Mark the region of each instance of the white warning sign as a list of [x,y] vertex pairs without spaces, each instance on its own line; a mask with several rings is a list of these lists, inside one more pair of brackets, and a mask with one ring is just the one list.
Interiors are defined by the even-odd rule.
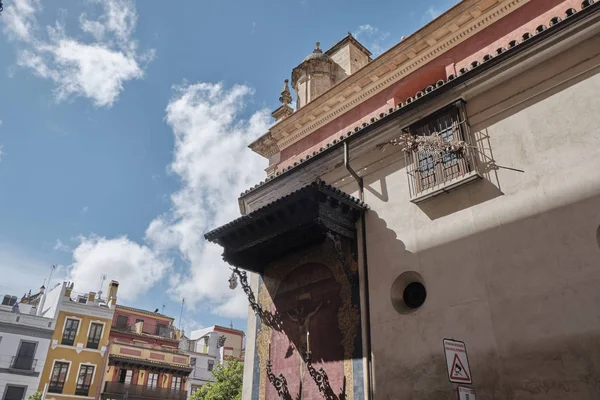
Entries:
[[459,386],[458,389],[459,400],[476,400],[475,396],[475,392],[473,389]]
[[444,339],[443,342],[446,360],[449,379],[452,382],[457,383],[470,384],[472,383],[472,379],[467,357],[466,346],[464,342],[448,339]]

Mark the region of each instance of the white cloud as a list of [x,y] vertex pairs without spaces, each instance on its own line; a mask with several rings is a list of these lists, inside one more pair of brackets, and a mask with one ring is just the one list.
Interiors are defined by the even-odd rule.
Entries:
[[[171,195],[171,211],[150,221],[145,237],[146,244],[138,244],[124,237],[113,239],[94,237],[83,237],[74,252],[71,278],[76,282],[76,288],[93,289],[103,273],[120,282],[121,299],[130,300],[148,290],[159,281],[167,279],[173,299],[184,299],[191,309],[201,303],[221,316],[247,318],[247,301],[242,290],[230,291],[227,279],[231,272],[221,258],[221,247],[204,242],[204,233],[239,216],[237,195],[262,177],[267,162],[247,148],[248,143],[266,131],[269,123],[269,113],[266,109],[255,113],[243,121],[240,116],[252,91],[246,86],[235,86],[227,90],[220,84],[198,83],[178,86],[166,110],[166,121],[172,128],[175,138],[174,158],[168,169],[179,176],[182,187]],[[177,253],[185,265],[176,271],[167,257]]]
[[81,211],[83,213],[87,213],[88,209],[88,206],[84,206]]
[[73,251],[73,249],[66,245],[62,243],[63,242],[59,239],[57,239],[54,248],[54,250],[66,252],[70,252],[69,253]]
[[390,35],[388,32],[383,32],[369,24],[365,24],[359,26],[352,34],[356,39],[360,41],[372,52],[374,57],[376,57],[383,53],[389,46],[388,40]]
[[103,13],[94,19],[89,19],[85,13],[79,17],[79,26],[82,31],[90,35],[93,39],[87,41],[67,34],[64,25],[57,21],[54,26],[46,26],[47,35],[41,35],[35,13],[41,12],[41,6],[38,0],[16,0],[6,5],[6,22],[4,31],[10,39],[17,41],[19,48],[18,65],[32,70],[34,74],[42,78],[51,80],[56,84],[55,95],[59,101],[79,96],[91,99],[96,106],[111,106],[124,89],[124,83],[134,79],[141,79],[144,74],[142,63],[150,61],[154,55],[153,50],[140,54],[137,50],[137,43],[132,37],[137,21],[137,14],[132,0],[92,0],[103,5]]
[[125,301],[132,300],[144,293],[163,278],[172,267],[171,261],[165,258],[160,257],[146,246],[137,244],[124,236],[113,239],[95,236],[80,237],[80,242],[73,252],[73,264],[69,272],[69,278],[75,282],[75,291],[80,292],[95,291],[99,288],[102,274],[106,274],[108,279],[120,281],[119,297]]
[[9,3],[4,5],[4,9],[2,21],[5,23],[4,31],[12,40],[21,40],[26,42],[30,42],[33,40],[38,28],[35,13],[41,10],[41,5],[39,0],[14,0]]
[[178,175],[182,182],[182,188],[171,196],[172,212],[153,220],[146,231],[146,238],[156,251],[163,252],[176,249],[189,264],[189,269],[171,277],[172,293],[178,297],[184,297],[190,305],[207,300],[214,306],[216,314],[246,318],[247,305],[240,290],[233,292],[229,290],[227,280],[230,271],[221,258],[222,248],[205,242],[203,236],[208,230],[239,216],[237,195],[263,176],[266,162],[247,148],[248,143],[266,131],[269,123],[269,114],[267,110],[256,112],[245,122],[239,119],[245,104],[245,98],[253,92],[246,86],[236,86],[227,90],[220,84],[199,83],[191,85],[184,85],[175,89],[175,96],[167,107],[167,123],[172,127],[175,137],[175,151],[170,170]]

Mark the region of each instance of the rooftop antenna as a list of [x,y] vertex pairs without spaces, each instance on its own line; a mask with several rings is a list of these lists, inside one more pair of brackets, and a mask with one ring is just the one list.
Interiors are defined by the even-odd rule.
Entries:
[[50,288],[51,283],[51,279],[54,271],[57,267],[54,263],[51,267],[50,276],[49,274],[48,283],[48,287]]
[[183,314],[184,306],[185,299],[183,297],[182,299],[182,303],[180,315],[179,326],[179,330],[181,330],[182,324],[182,318]]
[[103,292],[102,290],[104,283],[107,278],[107,276],[106,274],[102,274],[101,277],[100,289],[98,291],[98,298],[101,299],[101,296]]

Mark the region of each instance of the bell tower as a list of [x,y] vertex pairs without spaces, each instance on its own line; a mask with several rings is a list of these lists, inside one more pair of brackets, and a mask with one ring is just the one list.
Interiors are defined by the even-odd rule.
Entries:
[[311,54],[304,58],[301,64],[292,70],[292,86],[296,93],[296,111],[301,108],[336,84],[336,70],[338,66],[330,56],[324,53],[320,48],[320,43],[316,42],[316,47]]

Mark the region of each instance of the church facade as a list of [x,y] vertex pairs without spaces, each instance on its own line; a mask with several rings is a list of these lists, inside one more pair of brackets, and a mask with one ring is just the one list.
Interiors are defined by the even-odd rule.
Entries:
[[[465,0],[376,58],[350,34],[325,51],[319,45],[293,71],[281,94],[281,106],[272,113],[276,123],[249,147],[269,160],[266,179],[239,196],[241,217],[206,234],[206,239],[223,247],[223,258],[236,269],[229,284],[243,288],[250,304],[246,344],[243,399],[458,399],[459,390],[481,399],[600,399],[600,94],[600,2],[573,0]],[[448,361],[448,338],[464,345],[459,361]],[[295,91],[295,110],[290,106]]]

